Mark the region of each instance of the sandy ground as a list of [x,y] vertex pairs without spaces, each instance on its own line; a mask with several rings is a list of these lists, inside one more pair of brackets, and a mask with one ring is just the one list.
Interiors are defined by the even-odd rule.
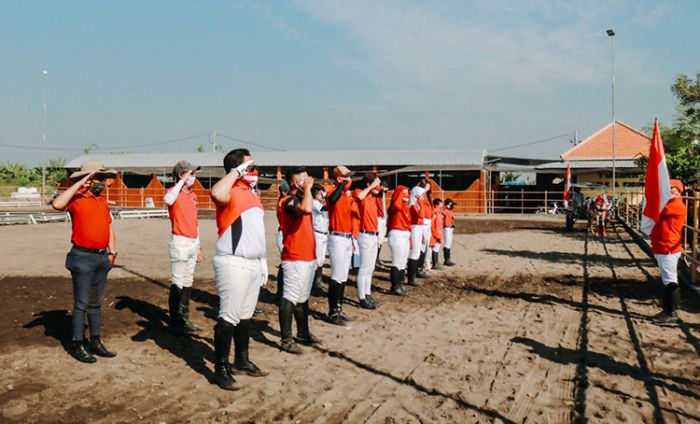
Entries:
[[[119,356],[90,365],[78,363],[63,350],[70,338],[71,287],[63,263],[69,240],[68,224],[0,227],[0,291],[6,316],[0,327],[0,422],[339,422],[630,422],[700,422],[700,303],[684,294],[682,324],[660,327],[649,320],[658,310],[658,271],[621,228],[614,228],[605,240],[587,237],[586,232],[564,233],[562,220],[511,217],[504,220],[471,219],[459,221],[453,256],[460,265],[440,272],[406,298],[389,297],[387,272],[376,273],[375,290],[382,305],[375,312],[357,309],[354,288],[346,291],[348,312],[357,318],[350,327],[340,328],[325,323],[326,299],[312,297],[312,331],[325,342],[320,348],[308,348],[303,356],[291,356],[276,349],[279,338],[273,277],[261,294],[261,314],[256,316],[251,358],[271,375],[264,378],[239,377],[243,390],[225,393],[213,385],[213,326],[218,306],[210,260],[198,266],[193,297],[194,321],[205,329],[196,337],[180,339],[167,332],[168,222],[161,220],[116,221],[121,266],[111,271],[104,311],[104,340]],[[201,221],[204,250],[211,256],[214,240],[214,221]],[[277,260],[271,252],[270,269],[273,274]],[[271,216],[267,228],[275,229]],[[271,233],[268,245],[274,249]]]

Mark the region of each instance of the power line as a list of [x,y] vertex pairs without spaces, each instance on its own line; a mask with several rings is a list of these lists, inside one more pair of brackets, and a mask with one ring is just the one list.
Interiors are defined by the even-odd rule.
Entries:
[[[89,150],[108,150],[129,149],[149,147],[180,142],[189,140],[207,135],[208,133],[197,134],[180,138],[166,140],[152,143],[119,146],[103,147],[93,147]],[[9,144],[0,144],[0,147],[12,148],[26,150],[41,150],[43,147],[33,146],[28,146]],[[86,149],[83,147],[70,148],[52,147],[46,147],[46,150],[59,151],[82,151]]]
[[219,133],[217,133],[218,136],[235,141],[249,145],[276,151],[286,151],[283,149],[281,149],[264,145],[255,143],[245,140],[242,139],[229,136]]
[[566,136],[570,136],[574,132],[569,132],[562,134],[544,139],[534,141],[511,146],[494,149],[490,149],[489,152],[493,152],[512,149],[520,147],[524,147],[542,143],[550,141],[561,138]]

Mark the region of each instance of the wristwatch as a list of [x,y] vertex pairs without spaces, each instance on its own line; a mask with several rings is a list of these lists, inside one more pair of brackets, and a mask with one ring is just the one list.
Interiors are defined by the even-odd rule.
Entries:
[[116,252],[108,252],[108,256],[112,256],[116,259],[118,255],[118,253]]

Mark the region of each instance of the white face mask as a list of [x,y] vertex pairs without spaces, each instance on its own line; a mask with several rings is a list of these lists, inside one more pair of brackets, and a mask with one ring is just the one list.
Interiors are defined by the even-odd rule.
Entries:
[[243,178],[248,185],[252,187],[256,187],[258,181],[258,177],[259,176],[246,174],[246,175],[243,176]]
[[186,180],[185,185],[186,183],[187,187],[191,187],[195,182],[196,181],[196,177],[194,176],[189,176]]

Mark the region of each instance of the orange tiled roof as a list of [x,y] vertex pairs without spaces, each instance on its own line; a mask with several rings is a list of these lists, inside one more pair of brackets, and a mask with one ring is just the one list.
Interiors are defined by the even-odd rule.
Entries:
[[[608,159],[612,159],[612,124],[608,124],[586,139],[570,149],[561,155],[562,159],[567,160]],[[630,126],[619,121],[615,121],[615,156],[619,159],[632,159],[641,155],[648,156],[650,148],[651,142],[650,138]]]

